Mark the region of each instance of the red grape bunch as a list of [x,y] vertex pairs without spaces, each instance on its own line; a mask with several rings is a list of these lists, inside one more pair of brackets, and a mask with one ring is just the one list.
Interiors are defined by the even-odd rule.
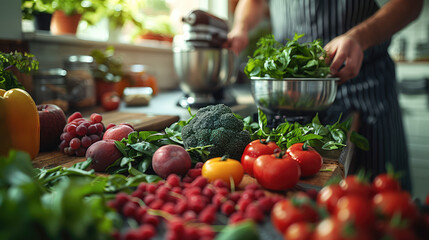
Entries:
[[100,114],[96,113],[91,114],[89,121],[81,116],[83,115],[79,112],[75,112],[68,118],[67,123],[64,128],[63,132],[60,137],[61,142],[59,148],[63,153],[71,156],[75,155],[76,156],[81,157],[85,156],[86,150],[94,143],[102,139],[105,129],[104,125],[102,122],[102,117]]

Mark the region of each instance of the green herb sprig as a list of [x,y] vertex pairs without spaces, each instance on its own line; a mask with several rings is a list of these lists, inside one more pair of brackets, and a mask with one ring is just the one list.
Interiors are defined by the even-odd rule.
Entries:
[[329,67],[325,61],[327,56],[326,52],[323,48],[321,40],[315,40],[309,43],[299,43],[299,39],[305,35],[296,34],[292,40],[290,40],[284,45],[276,41],[273,35],[271,34],[258,39],[257,48],[254,52],[253,57],[249,57],[248,62],[244,70],[245,74],[249,77],[257,77],[286,78],[326,78],[330,72]]
[[34,55],[27,53],[21,53],[16,51],[9,53],[4,53],[0,51],[0,89],[8,90],[14,88],[20,88],[24,89],[23,85],[19,82],[17,78],[12,71],[13,67],[14,68],[23,73],[27,74],[38,69],[39,63],[36,59]]

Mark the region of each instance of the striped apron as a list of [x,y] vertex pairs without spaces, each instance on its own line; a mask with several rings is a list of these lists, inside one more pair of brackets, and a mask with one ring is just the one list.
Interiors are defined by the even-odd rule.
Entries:
[[[334,104],[325,112],[321,114],[321,120],[325,124],[331,124],[338,119],[340,112],[344,116],[353,111],[358,111],[360,115],[360,124],[359,133],[363,135],[370,141],[370,151],[362,151],[358,149],[350,165],[348,174],[354,174],[360,169],[364,169],[374,176],[386,171],[386,163],[391,163],[396,171],[404,172],[400,183],[404,189],[411,191],[411,184],[407,149],[396,87],[395,65],[388,54],[387,50],[390,40],[367,49],[364,53],[364,60],[358,76],[339,86]],[[293,39],[294,33],[305,34],[301,41],[310,42],[316,39],[321,39],[325,44],[337,36],[342,34],[374,14],[380,8],[373,0],[270,0],[269,4],[271,17],[271,21],[273,33],[277,40],[284,43],[288,39]]]

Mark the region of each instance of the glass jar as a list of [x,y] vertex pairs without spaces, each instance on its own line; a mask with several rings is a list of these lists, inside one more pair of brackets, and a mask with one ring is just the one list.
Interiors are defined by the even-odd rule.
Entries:
[[67,72],[63,69],[59,68],[52,69],[40,70],[33,74],[33,81],[34,83],[33,94],[36,104],[54,104],[61,108],[65,112],[67,112],[69,107],[67,91],[66,87],[65,78]]
[[135,64],[130,67],[129,77],[131,78],[130,81],[130,86],[133,87],[148,87],[152,88],[153,95],[155,95],[158,93],[158,89],[157,80],[154,75],[150,73],[148,66],[139,64]]
[[64,61],[64,66],[67,71],[66,80],[67,91],[69,96],[69,102],[71,107],[74,108],[92,107],[96,104],[95,85],[92,73],[93,64],[94,62],[92,56],[80,55],[76,55],[74,56],[70,56]]

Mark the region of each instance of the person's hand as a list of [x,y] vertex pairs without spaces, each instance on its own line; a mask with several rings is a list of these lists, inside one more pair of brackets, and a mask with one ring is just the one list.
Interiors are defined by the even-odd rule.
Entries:
[[247,31],[239,30],[237,28],[233,28],[228,34],[228,39],[225,45],[223,46],[234,52],[236,56],[237,55],[244,49],[246,48],[249,42]]
[[330,69],[332,75],[340,78],[340,83],[343,83],[348,80],[357,76],[360,70],[362,63],[364,54],[361,45],[354,39],[350,36],[344,34],[335,38],[328,43],[325,47],[325,49],[331,61]]

